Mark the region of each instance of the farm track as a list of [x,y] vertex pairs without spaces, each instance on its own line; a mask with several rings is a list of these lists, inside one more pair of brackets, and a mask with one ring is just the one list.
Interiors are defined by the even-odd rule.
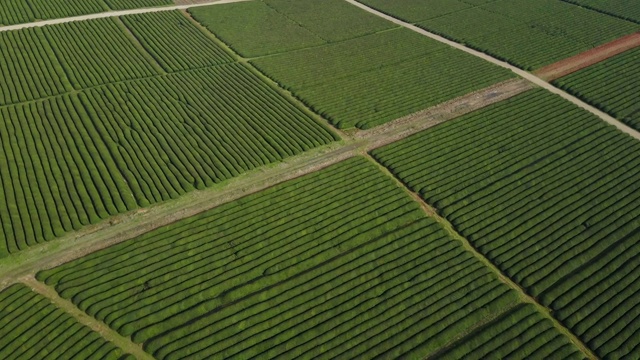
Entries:
[[508,69],[515,73],[521,77],[544,89],[562,97],[577,106],[597,116],[604,121],[612,125],[636,139],[640,141],[640,132],[630,127],[609,115],[571,95],[557,88],[541,78],[535,75],[507,63],[499,60],[479,51],[469,48],[459,43],[452,41],[411,24],[388,15],[367,6],[355,0],[344,0],[351,4],[360,8],[366,11],[432,39],[438,41],[504,68]]
[[535,75],[547,81],[552,81],[590,66],[637,47],[640,47],[640,31],[623,37],[589,50],[577,55],[546,66],[534,72]]
[[509,80],[504,82],[394,121],[378,129],[359,131],[343,141],[312,150],[279,163],[257,169],[202,191],[194,191],[174,200],[158,204],[129,213],[116,216],[111,219],[62,237],[53,241],[40,244],[0,261],[0,290],[12,284],[16,279],[35,274],[39,270],[55,267],[88,254],[132,238],[157,228],[197,214],[222,204],[265,189],[285,181],[305,175],[341,161],[391,143],[433,126],[519,94],[531,88],[531,84],[523,80]]
[[13,25],[3,26],[0,27],[0,32],[51,25],[78,21],[114,17],[128,15],[177,10],[187,9],[193,7],[224,4],[248,1],[250,0],[209,0],[207,1],[201,1],[188,4],[135,9],[111,11],[71,17],[61,18]]
[[22,283],[30,288],[34,291],[50,300],[54,305],[63,310],[74,318],[80,323],[90,328],[101,335],[105,340],[109,341],[120,348],[124,351],[133,355],[140,360],[151,360],[154,358],[145,352],[142,347],[132,342],[128,339],[123,337],[103,323],[94,319],[79,309],[71,302],[60,297],[54,289],[38,281],[32,276],[28,275],[20,279]]

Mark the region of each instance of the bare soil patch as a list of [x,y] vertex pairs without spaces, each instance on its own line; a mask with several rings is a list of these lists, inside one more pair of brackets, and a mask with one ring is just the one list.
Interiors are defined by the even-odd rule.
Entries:
[[607,59],[626,51],[634,48],[640,46],[640,32],[628,35],[579,54],[544,67],[534,72],[534,74],[547,81],[551,81],[567,75]]

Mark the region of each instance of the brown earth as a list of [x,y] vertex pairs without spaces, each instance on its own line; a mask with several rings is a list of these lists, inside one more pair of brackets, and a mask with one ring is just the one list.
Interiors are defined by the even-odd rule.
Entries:
[[634,48],[640,46],[640,32],[628,35],[579,54],[544,67],[534,72],[535,75],[547,81],[551,81],[567,75],[597,63]]

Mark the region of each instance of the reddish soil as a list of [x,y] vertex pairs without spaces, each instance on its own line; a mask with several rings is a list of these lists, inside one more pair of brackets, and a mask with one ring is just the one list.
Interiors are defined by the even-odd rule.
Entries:
[[640,31],[623,37],[574,56],[544,67],[534,72],[535,75],[547,81],[551,81],[567,75],[631,49],[640,46]]

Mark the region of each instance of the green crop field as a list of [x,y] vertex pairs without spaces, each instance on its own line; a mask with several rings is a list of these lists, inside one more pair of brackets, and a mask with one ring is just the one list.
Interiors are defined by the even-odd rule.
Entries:
[[0,357],[5,360],[22,359],[80,359],[105,360],[130,359],[130,355],[126,355],[118,348],[87,327],[78,323],[74,318],[55,306],[46,298],[33,292],[24,285],[14,285],[0,292]]
[[553,84],[566,91],[597,107],[624,122],[635,129],[640,130],[640,103],[639,99],[640,83],[640,49],[634,49],[621,54],[554,81]]
[[150,62],[144,55],[142,49],[138,49],[125,33],[123,26],[118,24],[118,20],[108,18],[89,21],[74,22],[45,27],[43,29],[53,49],[64,68],[73,86],[78,89],[114,82],[152,76],[158,74]]
[[103,0],[111,9],[116,10],[132,9],[144,7],[151,7],[167,5],[172,5],[174,1],[170,0]]
[[3,240],[0,244],[0,254],[12,253],[37,243],[134,208],[173,198],[195,188],[201,189],[249,170],[333,141],[336,137],[247,69],[244,65],[233,64],[161,77],[111,85],[71,95],[23,105],[0,108],[0,158],[6,166],[0,173],[5,192],[0,192],[0,216]]
[[6,32],[0,32],[0,105],[16,103],[56,95],[70,90],[71,86],[46,39],[41,28],[35,28],[18,31]]
[[3,0],[0,4],[0,26],[10,25],[60,18],[70,17],[103,12],[111,10],[119,10],[168,5],[174,4],[171,0]]
[[209,38],[190,21],[180,13],[176,12],[161,12],[127,16],[120,18],[132,32],[144,47],[165,70],[171,72],[212,66],[227,63],[234,61],[233,57]]
[[[497,280],[496,276],[432,219],[425,216],[418,204],[373,164],[361,158],[352,158],[315,173],[284,183],[53,269],[40,272],[37,276],[85,311],[136,342],[144,343],[145,350],[159,359],[194,358],[375,358],[393,358],[411,353],[423,356],[436,352],[453,339],[517,306],[519,300],[515,292]],[[569,343],[559,338],[560,344],[545,345],[543,340],[563,336],[545,322],[546,335],[535,343],[553,352]],[[542,321],[540,314],[528,312],[536,320],[521,324],[523,329]],[[523,341],[535,340],[539,334],[531,332],[522,335]]]
[[601,356],[617,357],[630,353],[640,342],[635,334],[640,328],[635,318],[637,292],[631,287],[621,293],[619,286],[640,276],[640,270],[627,263],[627,258],[640,255],[636,247],[640,233],[640,165],[640,143],[582,110],[542,90],[526,93],[374,151],[372,155],[440,211],[473,245],[505,273],[554,310],[559,317]]
[[614,16],[631,21],[635,22],[640,24],[640,2],[633,0],[563,0],[563,1],[581,6]]
[[437,354],[436,359],[485,359],[489,358],[504,359],[585,359],[584,354],[580,353],[575,346],[554,328],[552,322],[540,314],[533,305],[528,304],[519,306],[508,311],[495,320],[483,326],[464,338],[453,344],[444,351]]
[[501,0],[477,3],[472,7],[462,1],[454,0],[441,0],[422,5],[421,12],[412,11],[412,7],[417,6],[414,1],[407,3],[390,0],[363,0],[362,2],[384,12],[401,17],[427,30],[441,35],[527,70],[538,68],[555,62],[628,34],[640,30],[640,25],[557,0]]
[[252,61],[258,68],[283,86],[289,89],[305,103],[340,128],[356,127],[364,129],[373,127],[513,77],[511,72],[498,67],[424,37],[406,29],[397,29],[325,46],[257,59]]
[[395,27],[394,24],[360,10],[341,0],[301,0],[297,1],[285,0],[268,0],[231,4],[213,7],[202,7],[189,9],[190,14],[199,22],[229,45],[242,56],[249,58],[321,45],[377,32]]
[[[2,0],[0,4],[0,360],[269,359],[424,359],[640,360],[640,50],[632,49],[547,83],[489,58],[486,54],[531,71],[640,30],[639,5],[630,0],[357,0],[250,0],[226,3],[191,0]],[[423,29],[483,52],[470,51]]]
[[110,10],[102,0],[3,0],[0,4],[0,25],[10,25],[49,19],[76,16]]

